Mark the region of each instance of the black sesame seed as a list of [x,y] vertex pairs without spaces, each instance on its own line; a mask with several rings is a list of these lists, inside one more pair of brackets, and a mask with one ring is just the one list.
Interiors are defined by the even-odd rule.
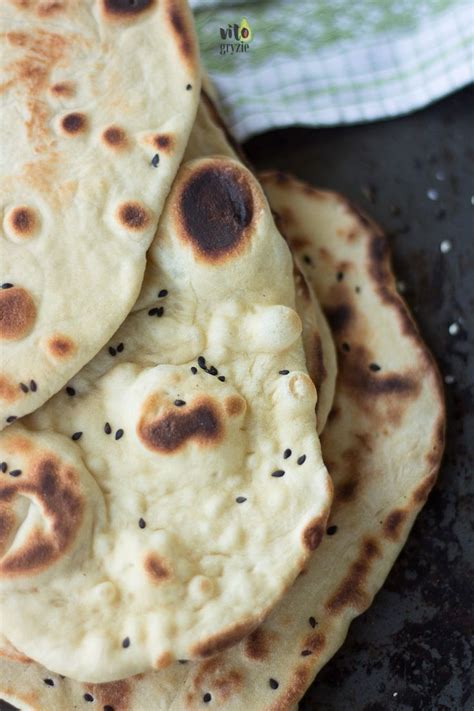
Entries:
[[8,289],[13,287],[13,284],[11,283],[5,282],[7,283],[3,283],[1,286],[2,289]]
[[279,682],[276,680],[272,678],[269,679],[269,684],[271,688],[271,689],[276,690],[279,686]]
[[155,154],[152,159],[151,161],[151,165],[156,168],[158,166],[160,158],[159,159],[159,154]]
[[348,343],[347,342],[343,342],[341,347],[343,351],[348,352],[350,351],[350,347]]
[[310,625],[313,628],[315,628],[316,624],[317,624],[315,619],[312,615],[308,620]]
[[222,382],[225,382],[225,376],[221,376],[223,375],[219,376],[218,377],[217,379]]
[[54,680],[50,678],[46,678],[42,680],[44,681],[44,683],[49,686],[54,686]]
[[6,462],[1,462],[0,465],[0,471],[4,473],[6,472],[8,467]]
[[22,383],[20,383],[19,386],[21,390],[25,393],[28,393],[29,391],[28,386],[26,384]]
[[22,470],[18,469],[14,469],[16,470],[12,470],[9,472],[10,476],[15,477],[17,477],[21,475],[22,474]]
[[341,280],[345,277],[344,276],[343,272],[338,272],[336,276],[338,282],[343,281]]
[[355,292],[358,293],[362,292],[361,291],[361,287],[360,286],[356,286],[355,288]]
[[184,659],[180,659],[177,661],[181,664],[187,664],[188,662],[188,660]]
[[285,449],[284,454],[283,452],[283,457],[284,459],[288,459],[291,455],[292,454],[292,450],[290,449]]
[[176,399],[174,402],[174,405],[178,407],[180,407],[186,405],[186,402],[180,399]]
[[312,264],[312,261],[310,256],[308,255],[303,255],[303,261],[307,264],[309,265]]
[[123,639],[122,643],[122,647],[124,648],[128,648],[130,645],[130,641],[129,637],[127,637]]
[[80,439],[82,436],[83,432],[78,431],[80,432],[75,432],[72,436],[72,440],[76,441]]
[[285,472],[286,471],[280,470],[275,470],[271,475],[272,477],[279,478],[284,476]]
[[103,711],[115,711],[114,707],[110,705],[107,705],[103,706]]
[[146,523],[144,519],[142,518],[140,518],[138,522],[139,527],[142,529],[144,529],[146,527]]
[[9,423],[14,422],[17,418],[17,416],[11,415],[6,418],[6,422]]
[[239,504],[243,503],[248,500],[246,498],[242,496],[239,496],[234,500]]
[[121,439],[124,433],[124,430],[122,429],[118,429],[115,434],[115,440],[117,440]]
[[289,370],[285,369],[281,370],[279,372],[280,375],[285,375],[289,374]]
[[37,385],[35,381],[33,380],[31,380],[30,383],[30,389],[32,392],[36,392],[37,390]]
[[369,369],[374,372],[380,371],[381,369],[381,368],[378,364],[374,363],[372,363],[369,365]]
[[110,346],[108,349],[109,354],[114,357],[116,354],[116,349],[114,347]]
[[83,696],[84,700],[88,702],[92,702],[94,701],[94,697],[90,694],[89,693],[85,693]]
[[118,344],[117,348],[117,352],[119,353],[123,352],[124,348],[124,344],[123,343],[119,343],[121,344]]
[[156,306],[148,311],[148,315],[151,316],[155,316],[157,314],[158,310],[158,309]]
[[104,426],[104,431],[107,435],[111,434],[112,430],[111,426],[107,421]]
[[302,456],[298,457],[297,462],[298,465],[302,465],[306,460],[306,455],[300,455]]
[[209,703],[211,701],[212,697],[210,693],[205,693],[203,696],[203,702],[205,703]]
[[188,91],[192,89],[192,85],[191,84],[187,84],[186,86],[186,90]]
[[70,396],[72,397],[73,396],[77,393],[76,392],[74,388],[70,386],[67,386],[66,389],[66,393]]
[[337,525],[333,525],[329,527],[328,526],[326,533],[331,536],[335,534],[336,533],[338,528]]
[[312,651],[307,649],[306,649],[301,652],[301,656],[308,656],[312,654]]
[[158,296],[160,298],[166,297],[168,294],[168,290],[164,289],[163,289],[159,291]]
[[204,357],[203,356],[199,356],[197,361],[200,368],[205,369],[206,369],[206,362]]
[[158,307],[156,310],[156,315],[159,319],[160,318],[163,316],[164,312],[164,307]]
[[191,369],[192,374],[197,374],[197,372],[198,372],[196,367],[194,366],[192,366]]
[[208,373],[213,376],[216,376],[218,374],[218,370],[213,366],[212,366],[208,369]]

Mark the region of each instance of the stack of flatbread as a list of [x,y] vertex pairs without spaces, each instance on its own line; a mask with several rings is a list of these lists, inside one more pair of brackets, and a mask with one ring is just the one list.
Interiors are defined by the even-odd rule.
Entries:
[[314,189],[283,173],[254,174],[222,125],[208,86],[201,91],[201,72],[191,15],[183,0],[10,0],[1,5],[2,205],[0,320],[0,707],[25,711],[184,711],[204,708],[255,711],[293,710],[318,672],[344,640],[350,621],[368,607],[387,575],[435,481],[443,449],[445,405],[437,369],[395,287],[386,240],[378,227],[337,194]]

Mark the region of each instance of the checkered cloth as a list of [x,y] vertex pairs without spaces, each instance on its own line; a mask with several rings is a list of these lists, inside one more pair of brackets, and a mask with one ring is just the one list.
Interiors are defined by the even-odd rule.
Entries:
[[[348,0],[192,0],[204,64],[219,94],[223,113],[235,136],[240,140],[271,128],[297,124],[317,126],[360,122],[400,115],[421,107],[473,81],[474,77],[474,0]],[[228,48],[222,54],[221,45],[238,45],[239,41],[221,38],[220,29],[240,23],[245,16],[252,33],[247,52]]]

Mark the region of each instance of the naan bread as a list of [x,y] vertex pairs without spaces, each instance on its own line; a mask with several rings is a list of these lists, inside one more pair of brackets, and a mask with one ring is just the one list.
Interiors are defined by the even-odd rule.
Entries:
[[[312,288],[303,274],[296,260],[293,273],[295,283],[296,309],[301,318],[303,327],[302,334],[308,372],[317,389],[316,415],[318,435],[323,431],[334,397],[337,368],[336,354],[329,327]],[[239,159],[249,167],[245,157],[223,122],[215,103],[216,99],[213,88],[208,78],[204,75],[200,101],[195,122],[185,154],[185,161],[208,155],[217,154]],[[278,227],[278,214],[274,214]]]
[[0,205],[3,223],[0,244],[0,429],[20,416],[35,410],[70,379],[111,337],[131,309],[139,293],[145,266],[145,255],[154,234],[162,207],[182,158],[196,112],[200,89],[198,55],[192,22],[186,3],[180,0],[5,0],[0,7],[0,102],[1,120]]
[[166,204],[148,259],[147,273],[137,307],[107,347],[73,380],[74,396],[61,392],[31,416],[5,430],[0,437],[0,460],[8,464],[0,479],[0,506],[4,523],[0,575],[1,628],[7,639],[23,653],[59,673],[84,681],[109,681],[170,664],[174,659],[208,657],[244,637],[262,621],[298,574],[324,533],[333,489],[322,460],[315,424],[316,390],[306,370],[301,337],[301,321],[294,309],[293,262],[287,245],[275,227],[264,193],[251,173],[234,159],[218,157],[187,162],[180,170]]
[[[351,620],[367,608],[389,572],[435,480],[443,450],[445,417],[443,395],[437,369],[396,289],[389,262],[387,242],[375,225],[357,213],[344,198],[329,192],[317,191],[283,174],[267,174],[261,177],[273,206],[283,217],[284,227],[290,240],[303,236],[305,242],[294,245],[299,255],[310,257],[307,273],[329,318],[338,348],[339,367],[334,408],[322,437],[323,452],[335,482],[336,496],[326,537],[302,574],[267,620],[238,646],[205,662],[185,664],[106,685],[84,685],[64,679],[31,662],[16,658],[13,649],[0,662],[0,696],[25,711],[62,711],[67,708],[81,708],[85,699],[111,711],[191,711],[204,708],[234,711],[286,711],[293,709],[316,674],[342,644]],[[370,362],[382,366],[379,371],[370,368]]]

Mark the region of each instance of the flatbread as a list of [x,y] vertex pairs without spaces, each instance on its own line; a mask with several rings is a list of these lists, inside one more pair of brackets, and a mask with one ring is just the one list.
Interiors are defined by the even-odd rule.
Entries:
[[[302,271],[297,259],[295,259],[294,274],[296,298],[296,309],[302,321],[303,328],[302,335],[308,372],[316,387],[317,393],[316,412],[318,435],[323,431],[334,397],[337,368],[336,354],[329,327],[312,288]],[[200,101],[194,127],[185,154],[185,161],[207,155],[219,154],[241,160],[252,170],[238,145],[229,132],[218,111],[214,90],[208,79],[204,74]],[[278,228],[278,214],[272,211]]]
[[175,660],[210,656],[241,639],[262,621],[297,576],[324,533],[333,490],[321,457],[315,417],[316,390],[306,371],[299,318],[294,308],[293,264],[290,251],[274,225],[269,206],[255,177],[236,160],[220,157],[185,162],[178,173],[148,255],[147,273],[137,307],[109,344],[72,382],[75,396],[61,392],[32,415],[6,429],[0,437],[0,459],[9,467],[0,479],[0,502],[4,523],[4,545],[0,562],[1,631],[18,650],[57,672],[82,681],[105,682],[168,665]]
[[200,90],[200,70],[192,19],[184,0],[12,0],[3,2],[0,11],[0,101],[1,121],[0,204],[2,226],[0,257],[0,430],[18,417],[35,410],[72,377],[110,338],[135,303],[143,277],[146,251],[154,235],[162,206],[180,163],[194,121]]
[[[66,708],[82,708],[85,692],[100,706],[110,705],[116,711],[191,711],[208,707],[236,711],[286,711],[293,708],[320,669],[342,644],[351,620],[367,608],[384,581],[434,483],[443,451],[445,418],[443,395],[438,371],[396,289],[389,262],[388,246],[378,227],[357,212],[341,195],[315,190],[283,174],[266,174],[261,177],[273,206],[282,216],[288,237],[304,236],[304,243],[296,246],[298,252],[311,258],[308,275],[329,318],[338,348],[339,367],[334,408],[322,437],[323,451],[334,479],[336,495],[327,534],[307,568],[264,624],[233,649],[205,662],[180,665],[108,685],[85,686],[54,675],[38,665],[13,658],[0,660],[1,697],[27,711],[62,711]],[[366,367],[372,362],[382,365],[380,372]]]

